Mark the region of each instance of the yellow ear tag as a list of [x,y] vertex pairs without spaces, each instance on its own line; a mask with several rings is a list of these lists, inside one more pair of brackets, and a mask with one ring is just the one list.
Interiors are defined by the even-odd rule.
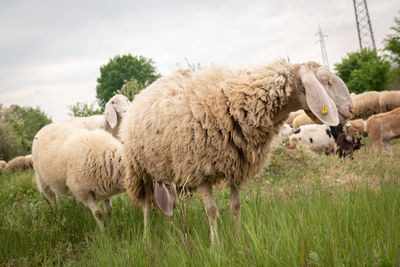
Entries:
[[324,115],[328,114],[329,110],[328,112],[328,107],[326,106],[322,106],[321,109],[321,113]]

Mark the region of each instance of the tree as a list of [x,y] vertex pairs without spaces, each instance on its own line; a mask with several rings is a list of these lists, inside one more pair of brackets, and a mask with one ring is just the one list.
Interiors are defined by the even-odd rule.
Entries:
[[142,90],[147,87],[147,84],[144,85],[140,83],[138,83],[136,79],[132,77],[129,81],[127,81],[125,80],[123,85],[120,89],[115,92],[115,94],[121,94],[125,96],[131,101],[133,100],[134,96],[140,92]]
[[129,81],[134,77],[138,84],[149,85],[161,76],[157,72],[153,61],[144,57],[135,57],[130,54],[121,56],[118,55],[111,59],[107,64],[100,67],[100,76],[97,80],[98,84],[96,88],[97,95],[96,96],[99,104],[103,109],[107,102],[114,94],[117,90],[121,89],[125,81]]
[[375,50],[364,49],[361,51],[348,53],[346,58],[342,58],[342,62],[334,65],[336,73],[346,84],[350,92],[359,93],[367,91],[380,91],[388,89],[390,81],[390,69],[391,65],[389,61],[378,55]]
[[8,160],[18,155],[23,155],[30,154],[31,152],[32,141],[37,132],[45,125],[51,123],[51,119],[39,108],[25,107],[21,107],[17,105],[12,105],[8,108],[7,108],[0,104],[0,157],[3,159]]
[[395,24],[396,25],[390,28],[396,33],[387,35],[387,36],[384,40],[384,50],[388,51],[390,53],[389,57],[393,62],[397,63],[397,67],[399,67],[400,65],[400,18],[394,18]]
[[85,117],[100,114],[102,114],[102,112],[101,108],[97,107],[96,108],[96,103],[94,102],[87,104],[88,103],[77,102],[76,104],[68,106],[68,107],[70,110],[71,111],[67,114],[73,117]]
[[389,34],[384,40],[384,50],[390,53],[386,56],[394,63],[394,65],[392,69],[391,74],[393,81],[392,85],[392,89],[396,89],[399,90],[400,88],[400,18],[394,18],[395,24],[396,25],[390,28],[394,31],[394,34]]

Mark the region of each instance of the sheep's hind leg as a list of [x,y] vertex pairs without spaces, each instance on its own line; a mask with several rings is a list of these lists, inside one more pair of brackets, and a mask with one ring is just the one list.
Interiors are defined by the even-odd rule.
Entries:
[[88,192],[87,194],[83,195],[75,195],[78,200],[88,207],[89,207],[92,212],[92,213],[98,224],[101,231],[103,232],[104,230],[104,226],[102,213],[100,207],[98,206],[92,193]]
[[151,185],[147,184],[145,184],[145,195],[144,199],[142,203],[142,208],[144,216],[144,234],[143,236],[144,240],[147,244],[148,247],[150,244],[150,226],[149,228],[150,218],[151,206],[152,200]]
[[45,197],[54,207],[54,208],[58,208],[58,198],[56,194],[52,191],[50,187],[41,181],[40,177],[36,172],[36,180],[39,190]]
[[198,186],[198,190],[200,195],[201,196],[204,203],[207,216],[209,220],[210,227],[211,241],[211,247],[214,247],[215,243],[218,242],[218,234],[217,225],[218,211],[217,206],[213,197],[212,187],[210,183],[209,182],[205,182]]
[[241,204],[239,192],[237,186],[233,185],[230,185],[230,205],[231,207],[234,220],[236,233],[236,237],[239,238],[240,234],[241,218]]

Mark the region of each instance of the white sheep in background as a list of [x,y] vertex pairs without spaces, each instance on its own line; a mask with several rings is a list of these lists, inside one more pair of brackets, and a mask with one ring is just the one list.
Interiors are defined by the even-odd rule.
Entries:
[[0,173],[1,175],[2,171],[5,167],[7,163],[7,162],[3,160],[0,160]]
[[383,91],[379,93],[379,99],[380,113],[385,112],[387,112],[399,107],[400,107],[400,91]]
[[127,194],[134,203],[141,203],[144,214],[144,232],[148,234],[151,203],[153,196],[153,182],[175,182],[178,187],[197,189],[203,200],[211,231],[211,245],[217,240],[217,223],[218,211],[213,196],[212,187],[217,182],[223,180],[229,184],[231,192],[230,202],[237,231],[240,227],[240,208],[239,187],[251,177],[257,174],[265,165],[270,149],[271,139],[287,118],[289,113],[298,109],[311,110],[320,120],[329,125],[337,125],[339,121],[351,117],[353,108],[349,92],[343,81],[324,67],[314,62],[293,65],[283,60],[273,64],[250,70],[234,71],[226,68],[215,66],[194,72],[190,75],[183,75],[179,73],[159,79],[136,96],[121,124],[121,136],[126,172],[126,186]]
[[32,155],[28,155],[24,156],[18,156],[9,161],[8,162],[5,167],[5,169],[10,170],[15,170],[17,169],[24,170],[33,168]]
[[371,115],[376,114],[380,112],[380,105],[379,103],[380,93],[375,91],[369,91],[361,94],[357,94],[352,93],[351,96],[354,106],[354,113],[355,117],[360,118],[365,118],[370,116]]
[[328,154],[335,153],[336,149],[336,143],[334,138],[330,131],[330,127],[326,125],[312,124],[300,126],[298,130],[293,133],[289,138],[289,142],[288,147],[292,149],[297,147],[302,146],[312,151],[319,153],[324,152],[322,153]]
[[303,114],[298,116],[293,120],[293,129],[294,131],[298,130],[300,126],[305,125],[311,124],[315,124],[315,123],[307,114]]
[[90,208],[101,230],[103,230],[103,226],[102,213],[96,202],[98,200],[104,200],[104,211],[109,212],[111,208],[111,204],[110,197],[124,191],[124,169],[121,163],[122,144],[111,135],[103,130],[92,130],[71,128],[69,124],[61,123],[55,123],[44,126],[35,136],[32,149],[33,153],[33,159],[37,185],[41,193],[56,207],[58,206],[58,194],[72,195],[78,200]]
[[124,113],[126,112],[130,104],[128,98],[123,95],[117,94],[108,101],[105,106],[105,110],[103,115],[97,115],[86,117],[76,117],[72,118],[62,121],[62,123],[72,123],[76,125],[75,127],[80,126],[89,130],[102,129],[107,131],[111,133],[115,138],[119,139],[119,135],[118,137],[120,123]]
[[291,127],[293,127],[293,122],[295,118],[301,115],[306,114],[304,111],[305,110],[300,109],[300,110],[292,112],[289,113],[288,118],[285,122],[287,124]]
[[294,130],[286,123],[284,123],[281,128],[280,128],[278,133],[274,136],[271,142],[271,148],[274,148],[280,145],[281,144],[286,144],[286,143],[289,139],[290,135],[293,134]]

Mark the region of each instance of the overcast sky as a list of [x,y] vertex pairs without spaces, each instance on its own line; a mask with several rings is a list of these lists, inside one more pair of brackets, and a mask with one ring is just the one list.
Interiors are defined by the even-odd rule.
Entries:
[[[349,52],[356,51],[359,47],[352,0],[330,1],[326,0],[238,1],[219,0],[183,1],[107,1],[99,0],[87,1],[77,0],[61,1],[53,0],[35,1],[1,0],[0,5],[0,103],[7,105],[38,106],[56,121],[68,118],[68,106],[78,102],[94,102],[96,93],[95,89],[100,66],[106,64],[112,57],[129,53],[153,59],[159,72],[165,76],[177,69],[177,63],[186,67],[184,57],[193,63],[226,65],[235,68],[251,67],[266,64],[282,57],[289,57],[293,63],[313,60],[322,63],[321,51],[315,35],[319,25],[328,36],[325,40],[330,66],[338,62]],[[399,16],[400,0],[369,0],[368,5],[377,47],[382,49],[382,41],[394,25],[394,17]]]

